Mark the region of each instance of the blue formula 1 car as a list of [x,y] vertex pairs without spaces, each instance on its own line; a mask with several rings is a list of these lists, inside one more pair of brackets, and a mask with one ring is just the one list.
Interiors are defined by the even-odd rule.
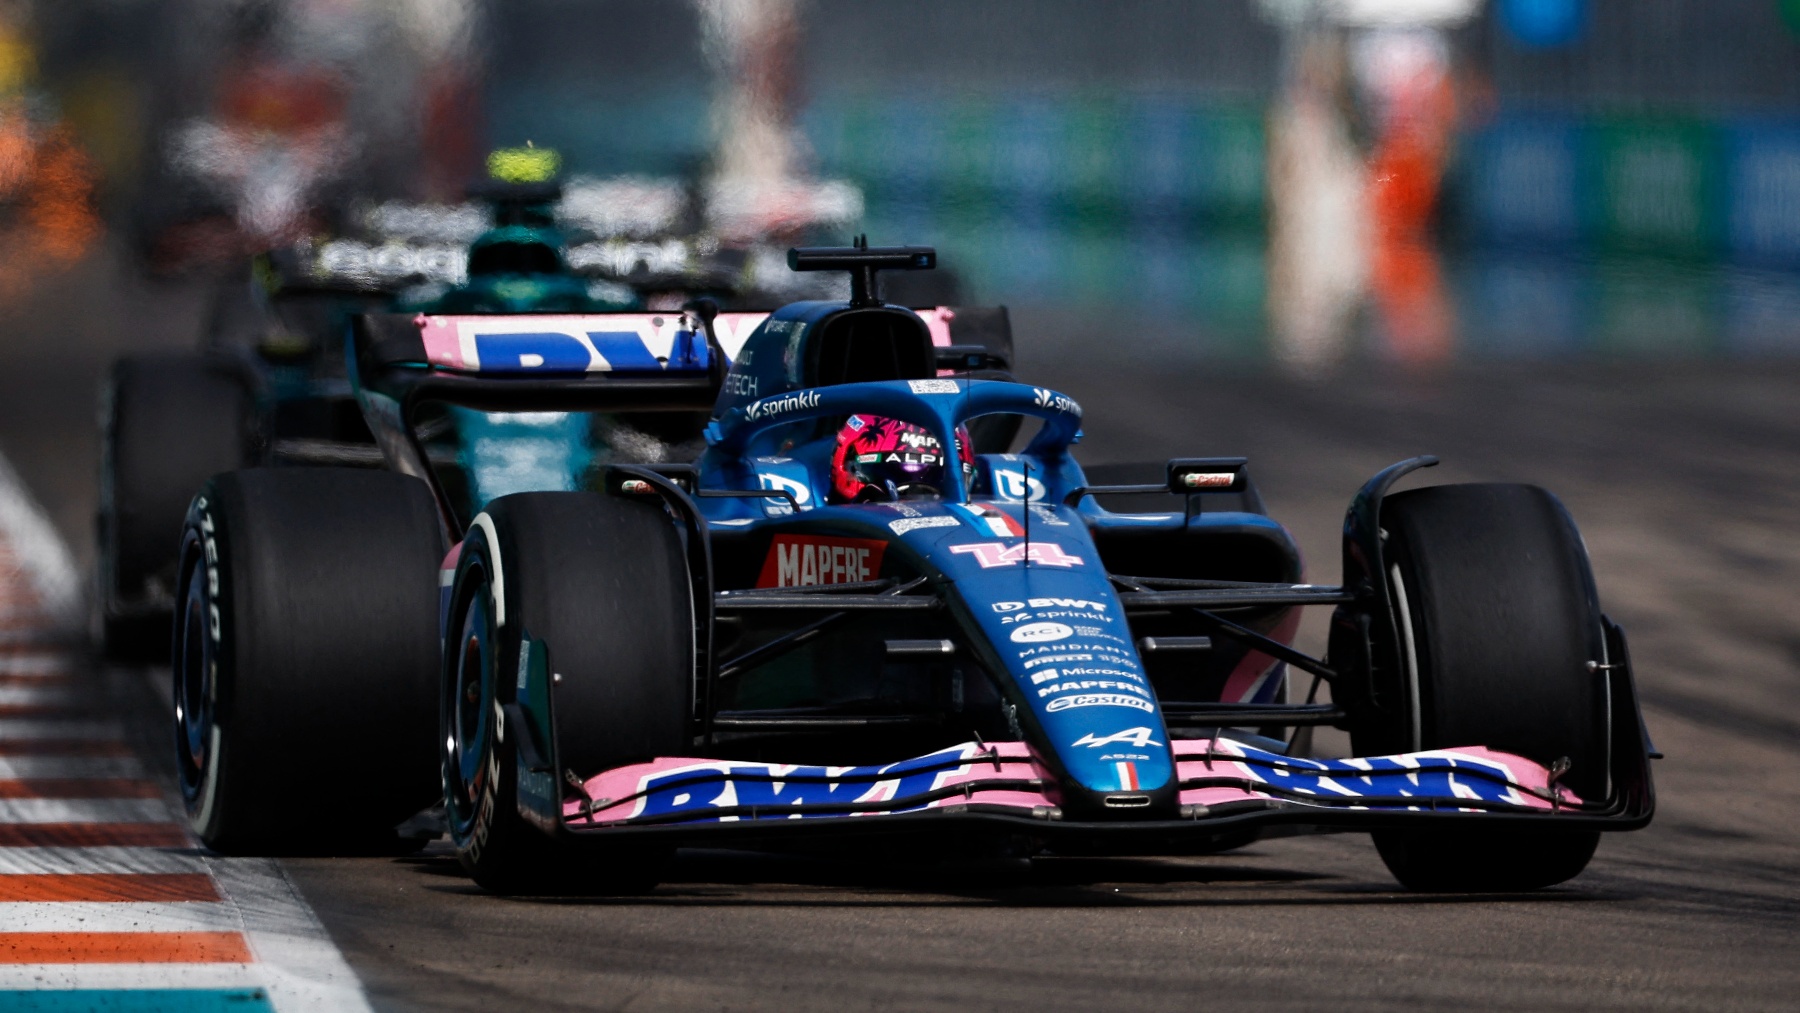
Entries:
[[[929,248],[792,250],[792,268],[851,272],[849,301],[795,303],[764,317],[731,319],[699,304],[678,315],[363,316],[349,341],[351,374],[391,473],[301,469],[226,474],[209,483],[189,512],[175,673],[183,786],[197,832],[225,851],[373,844],[441,785],[446,827],[465,868],[490,890],[560,892],[643,888],[676,846],[769,846],[871,835],[1003,840],[1030,853],[1198,853],[1297,828],[1370,832],[1396,877],[1414,889],[1529,889],[1564,881],[1586,867],[1602,831],[1644,827],[1654,810],[1648,753],[1622,631],[1602,614],[1577,528],[1556,498],[1535,486],[1457,485],[1388,491],[1431,457],[1398,463],[1368,481],[1347,510],[1341,584],[1303,584],[1294,540],[1258,508],[1241,458],[1176,458],[1151,483],[1097,485],[1073,458],[1083,411],[1067,394],[995,377],[984,345],[957,343],[954,322],[882,303],[877,271],[931,267]],[[444,491],[410,419],[436,401],[496,412],[711,413],[697,460],[594,464],[584,490],[508,494],[468,508]],[[1300,653],[1291,640],[1303,606],[1334,608],[1327,658]],[[1308,756],[1311,727],[1348,728],[1357,758]],[[1018,453],[992,437],[1022,421],[1036,430]],[[1104,504],[1149,496],[1159,512],[1111,512]]]

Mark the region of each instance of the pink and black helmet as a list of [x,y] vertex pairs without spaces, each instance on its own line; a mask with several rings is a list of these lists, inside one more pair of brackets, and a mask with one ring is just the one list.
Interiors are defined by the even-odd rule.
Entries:
[[[939,440],[926,428],[884,416],[852,415],[839,432],[833,458],[831,499],[836,502],[884,501],[910,495],[942,493],[947,459]],[[969,435],[963,426],[956,433],[957,453],[966,482],[973,473],[974,464]]]

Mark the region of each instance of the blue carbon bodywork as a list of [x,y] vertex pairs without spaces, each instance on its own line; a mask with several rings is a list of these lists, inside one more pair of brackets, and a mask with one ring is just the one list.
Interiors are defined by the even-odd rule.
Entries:
[[[705,499],[703,508],[714,524],[774,528],[786,533],[882,538],[917,571],[930,577],[990,672],[1005,675],[1002,688],[1022,732],[1043,747],[1046,760],[1073,784],[1094,792],[1157,791],[1173,784],[1174,768],[1161,713],[1088,527],[1092,518],[1060,501],[1085,481],[1067,449],[1080,437],[1080,405],[1050,389],[1002,382],[941,379],[850,384],[796,391],[744,403],[725,412],[708,430],[710,447],[699,463],[701,489],[786,489],[793,499]],[[932,430],[946,446],[963,421],[985,414],[1010,413],[1043,419],[1043,427],[1022,454],[983,457],[974,495],[956,469],[947,469],[942,499],[824,507],[832,438],[811,434],[805,424],[857,413],[901,418]],[[808,433],[801,443],[783,434]]]
[[[900,536],[947,576],[959,601],[991,650],[994,671],[1004,671],[1062,767],[1075,782],[1097,792],[1153,790],[1166,786],[1174,774],[1161,714],[1118,602],[1085,525],[1073,510],[1056,506],[1033,518],[1031,537],[1001,537],[974,531],[972,527],[914,530]],[[984,504],[989,509],[1022,521],[1025,505]],[[1149,730],[1133,744],[1121,745],[1116,735],[1140,728]],[[1132,764],[1137,784],[1121,783],[1121,762]],[[1092,743],[1111,740],[1097,749]]]

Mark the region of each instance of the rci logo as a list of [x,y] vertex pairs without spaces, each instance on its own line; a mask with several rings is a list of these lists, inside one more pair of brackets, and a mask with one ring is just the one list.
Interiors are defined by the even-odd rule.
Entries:
[[1010,640],[1017,643],[1037,643],[1063,640],[1073,635],[1073,631],[1069,626],[1052,622],[1042,622],[1019,627],[1012,632]]

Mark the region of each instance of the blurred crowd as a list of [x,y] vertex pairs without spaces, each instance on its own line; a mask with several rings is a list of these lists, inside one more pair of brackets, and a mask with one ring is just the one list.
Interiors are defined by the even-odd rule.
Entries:
[[493,147],[555,149],[599,217],[694,214],[718,237],[773,236],[806,224],[941,247],[961,278],[985,299],[1100,307],[1133,305],[1176,313],[1209,351],[1268,356],[1307,371],[1361,352],[1410,363],[1471,353],[1786,353],[1800,347],[1800,134],[1800,2],[1780,0],[1230,0],[1223,2],[744,0],[0,0],[0,302],[110,241],[148,274],[179,277],[230,269],[261,248],[350,233],[374,208],[458,203]]

